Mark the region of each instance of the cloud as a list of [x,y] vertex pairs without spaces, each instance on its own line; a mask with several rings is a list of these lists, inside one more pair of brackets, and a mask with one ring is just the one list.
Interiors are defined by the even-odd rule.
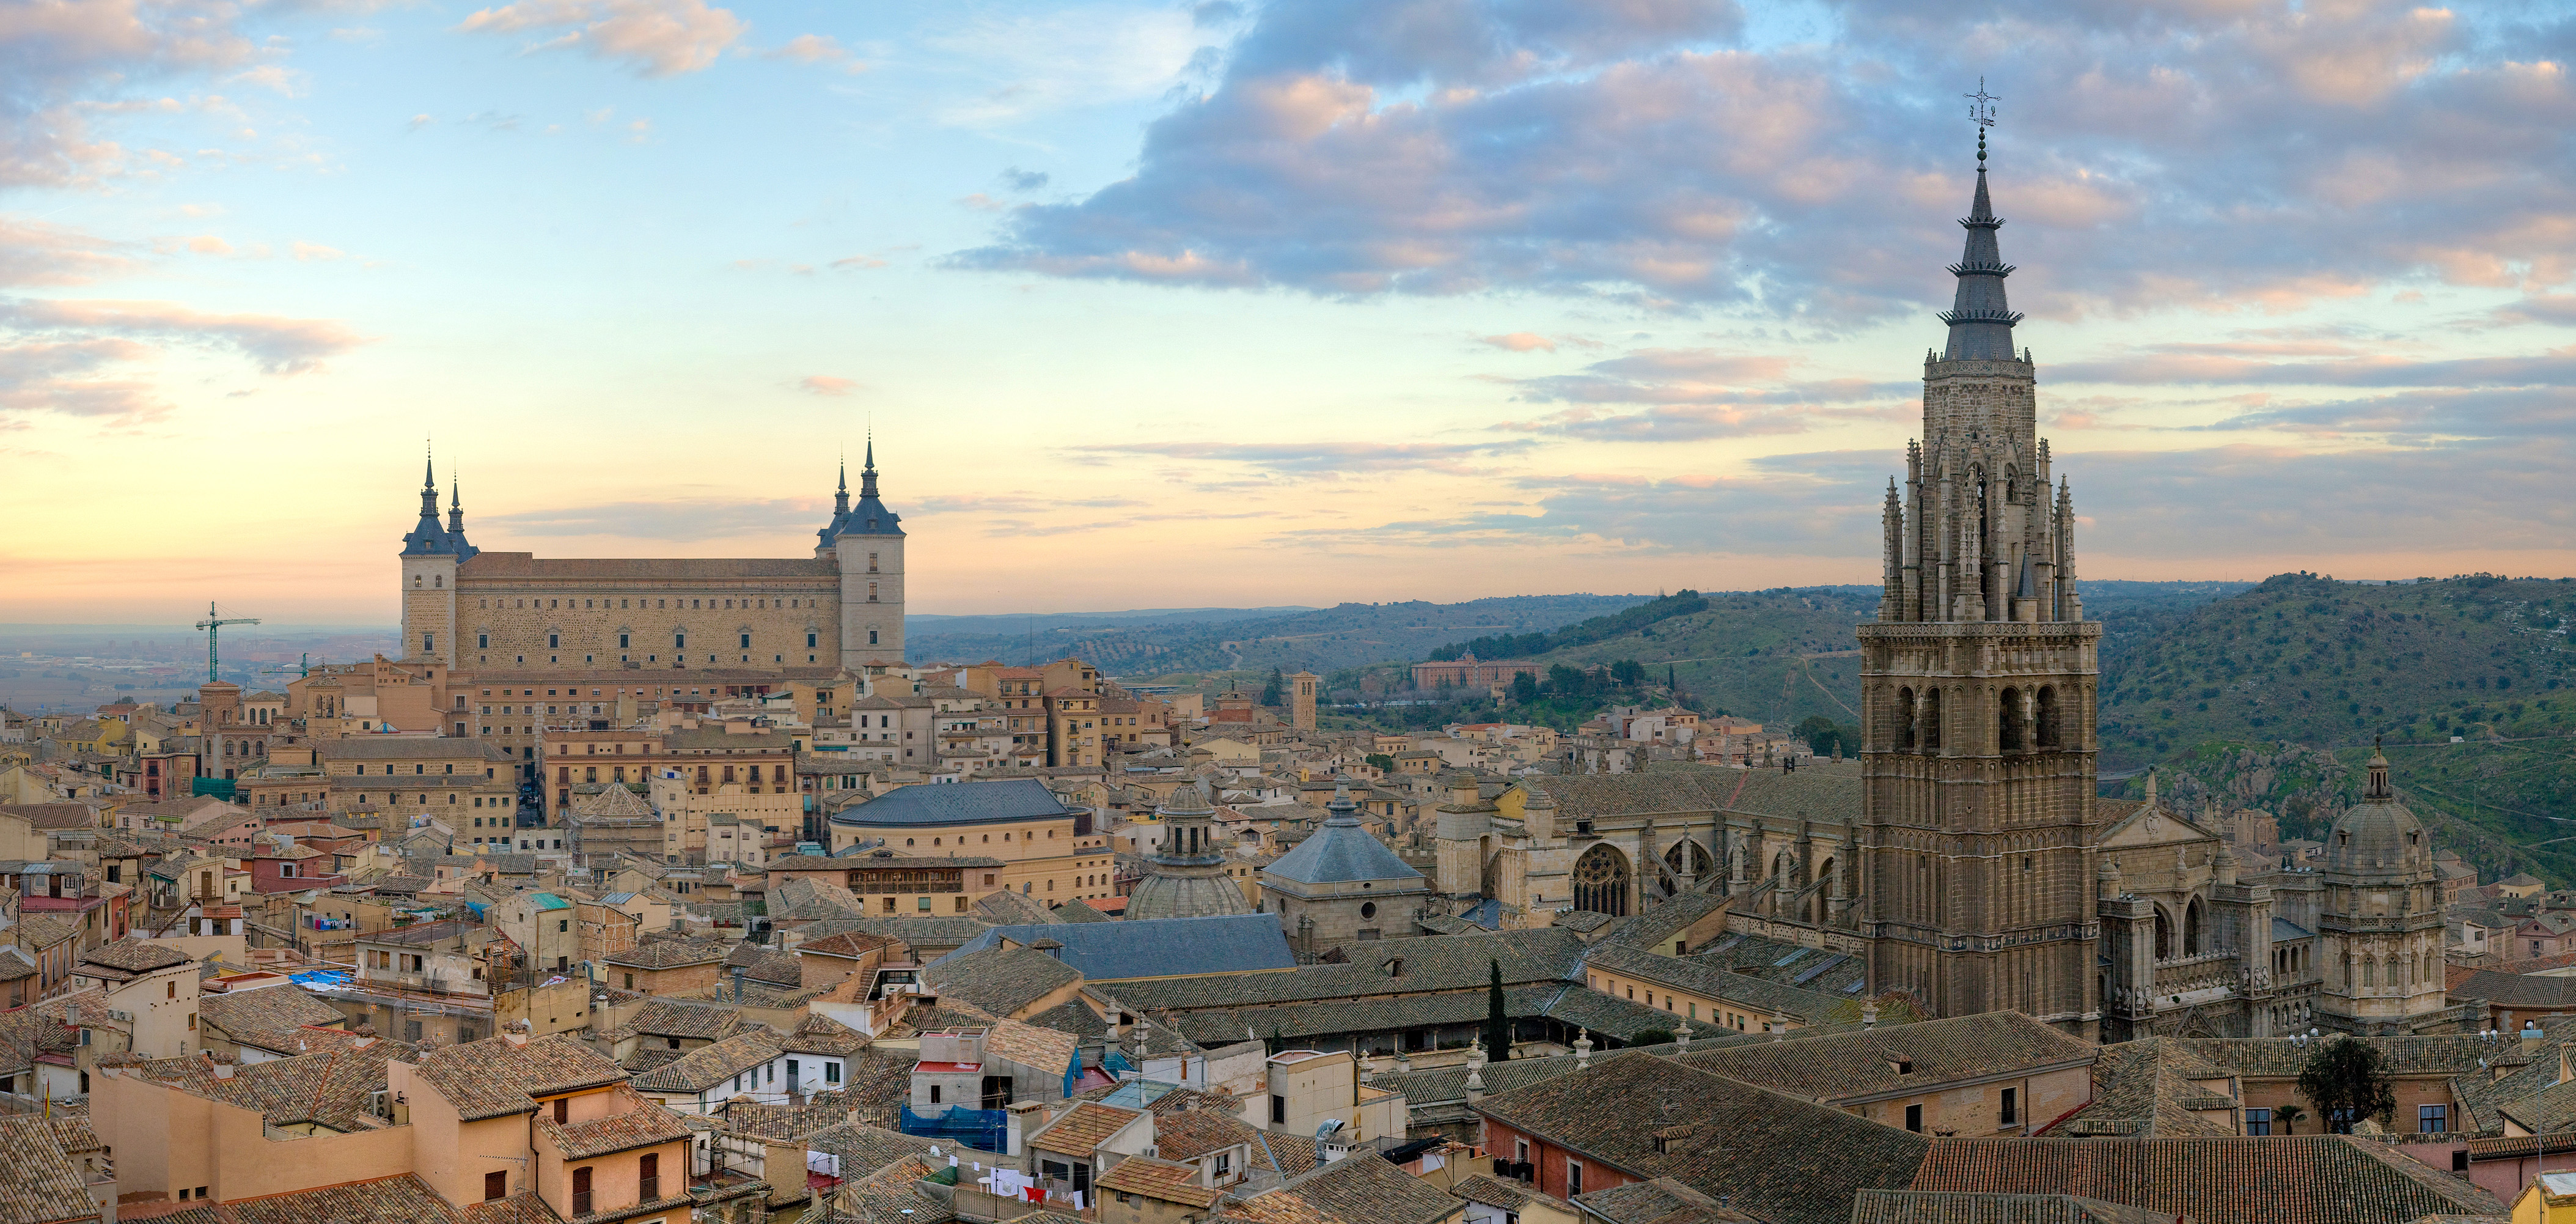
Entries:
[[153,419],[169,409],[150,383],[129,377],[103,377],[111,368],[146,362],[156,354],[150,346],[118,337],[0,343],[0,429],[22,424],[22,417],[40,412],[91,418],[122,418],[130,423]]
[[1343,473],[1427,470],[1449,472],[1467,471],[1467,460],[1522,453],[1533,443],[1516,440],[1504,442],[1434,443],[1317,442],[1313,443],[1235,443],[1191,442],[1104,444],[1071,448],[1073,454],[1102,459],[1112,456],[1136,456],[1211,463],[1240,464],[1276,474],[1331,475]]
[[1974,13],[1873,0],[1832,4],[1816,38],[1755,48],[1723,2],[1540,6],[1508,0],[1317,0],[1265,6],[1228,48],[1214,88],[1182,95],[1146,131],[1132,175],[1080,199],[1013,210],[989,244],[952,255],[953,266],[1217,287],[1277,286],[1331,298],[1524,290],[1666,308],[1722,308],[1832,328],[1922,311],[1949,293],[1940,257],[1955,250],[1970,180],[1955,65],[1962,54],[2014,64],[1994,165],[2017,304],[2041,318],[2157,310],[2286,311],[2408,279],[2546,289],[2576,278],[2576,89],[2564,64],[2576,41],[2568,18],[2368,0],[2330,6],[2168,5],[2144,20],[2123,6],[1993,6]]
[[800,380],[797,385],[798,389],[810,394],[833,397],[845,396],[860,385],[854,380],[830,375],[809,375]]
[[860,254],[830,261],[826,266],[833,269],[849,271],[870,270],[888,266],[888,261],[873,255]]
[[1050,176],[1043,172],[1029,171],[1015,166],[1004,169],[1000,180],[1012,191],[1029,192],[1038,190],[1046,186],[1050,180]]
[[90,185],[124,172],[134,153],[99,131],[94,119],[122,114],[179,109],[175,100],[147,101],[131,98],[102,106],[93,94],[131,91],[175,74],[235,69],[259,57],[259,48],[241,27],[246,7],[227,0],[36,0],[11,5],[0,17],[0,139],[0,187]]
[[1517,332],[1508,334],[1480,337],[1478,342],[1494,347],[1521,353],[1536,351],[1556,352],[1558,345],[1556,341],[1547,337],[1527,332]]
[[135,262],[123,244],[30,218],[0,216],[0,286],[61,285],[79,284],[133,269]]
[[0,326],[22,335],[107,337],[232,350],[270,375],[291,375],[315,370],[326,360],[366,342],[354,330],[336,321],[247,314],[213,314],[166,302],[69,299],[47,300],[0,300]]
[[336,261],[345,257],[345,252],[325,245],[298,240],[291,243],[290,249],[293,257],[299,261],[314,262]]
[[708,6],[703,0],[525,0],[474,12],[455,28],[466,33],[535,34],[541,38],[527,46],[528,52],[568,49],[627,66],[648,77],[664,77],[699,71],[711,66],[749,27],[730,10]]
[[483,516],[480,521],[504,536],[553,537],[594,536],[684,542],[763,536],[819,527],[829,516],[829,505],[821,499],[751,499],[684,498],[678,499],[600,503]]
[[810,65],[828,65],[850,74],[865,72],[867,65],[852,58],[851,53],[832,36],[808,33],[797,36],[781,46],[763,53],[763,57]]
[[2423,360],[2398,357],[2358,357],[2319,361],[2276,362],[2229,354],[2189,351],[2191,346],[2177,346],[2122,357],[2051,366],[2052,382],[2143,385],[2268,385],[2413,387],[2576,386],[2576,345],[2536,355]]
[[1493,429],[1612,441],[1684,441],[1803,432],[1822,420],[1898,420],[1909,414],[1916,403],[1911,385],[1874,383],[1856,379],[1793,381],[1788,377],[1799,363],[1784,357],[1722,353],[1714,349],[1641,349],[1589,364],[1578,372],[1506,380],[1523,401],[1575,405],[1541,417],[1500,423]]

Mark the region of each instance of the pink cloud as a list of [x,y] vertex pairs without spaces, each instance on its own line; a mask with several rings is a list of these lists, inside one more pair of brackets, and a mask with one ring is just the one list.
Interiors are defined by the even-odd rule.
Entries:
[[167,302],[61,299],[0,302],[0,323],[23,333],[128,338],[174,344],[198,344],[231,349],[252,360],[264,373],[290,376],[319,368],[323,361],[365,343],[366,339],[341,322],[267,315],[210,313]]
[[575,49],[600,59],[623,63],[650,77],[663,77],[704,70],[747,31],[747,25],[730,10],[708,6],[703,0],[523,0],[519,3],[475,11],[455,28],[468,33],[526,33],[553,36],[530,45],[529,50]]
[[855,380],[841,377],[824,375],[809,375],[799,381],[798,389],[814,395],[835,397],[844,396],[860,386]]
[[1534,351],[1556,352],[1558,346],[1555,340],[1531,332],[1516,332],[1510,334],[1487,336],[1479,338],[1480,343],[1514,352],[1524,353]]

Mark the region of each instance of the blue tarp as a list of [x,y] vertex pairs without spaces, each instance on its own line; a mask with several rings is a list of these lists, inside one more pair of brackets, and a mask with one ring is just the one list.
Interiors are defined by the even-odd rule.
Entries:
[[290,979],[298,984],[310,987],[331,986],[347,986],[350,982],[350,975],[344,972],[323,970],[313,970],[290,974]]
[[914,1113],[907,1104],[900,1111],[900,1130],[906,1134],[947,1140],[987,1152],[1002,1152],[1007,1144],[1007,1112],[1003,1110],[974,1110],[952,1107],[939,1114],[926,1117]]

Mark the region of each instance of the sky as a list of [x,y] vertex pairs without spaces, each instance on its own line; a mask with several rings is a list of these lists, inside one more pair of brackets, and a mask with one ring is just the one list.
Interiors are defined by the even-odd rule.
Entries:
[[905,517],[914,613],[1291,604],[1876,581],[1879,498],[1919,425],[1921,353],[1939,343],[1976,162],[1965,93],[2000,96],[1990,164],[2019,337],[2039,363],[2041,426],[2076,497],[2080,575],[2132,579],[2570,574],[2576,403],[2576,18],[2568,6],[2501,2],[2454,10],[2366,0],[1998,3],[1426,0],[736,5],[680,0],[365,3],[361,0],[0,0],[0,622],[174,623],[204,608],[296,622],[388,623],[426,446],[481,547],[560,556],[800,556],[828,514],[835,461],[874,440],[888,502]]

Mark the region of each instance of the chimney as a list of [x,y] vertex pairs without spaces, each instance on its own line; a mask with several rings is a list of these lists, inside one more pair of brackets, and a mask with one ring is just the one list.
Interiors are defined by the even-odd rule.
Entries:
[[1006,1155],[1017,1157],[1025,1154],[1025,1137],[1027,1132],[1042,1121],[1043,1104],[1033,1101],[1011,1103],[1006,1109]]

